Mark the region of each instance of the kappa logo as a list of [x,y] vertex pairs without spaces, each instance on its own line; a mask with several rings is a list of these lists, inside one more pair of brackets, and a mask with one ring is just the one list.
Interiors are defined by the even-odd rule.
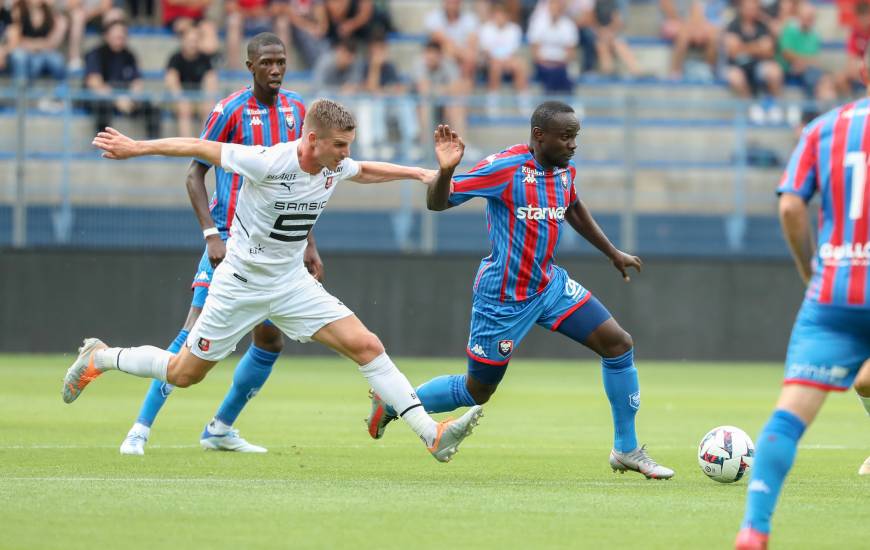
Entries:
[[544,175],[544,172],[527,166],[523,166],[521,169],[522,173],[524,176],[524,183],[531,184],[537,182],[536,178]]
[[208,281],[209,279],[209,274],[205,271],[203,270],[198,273],[195,278],[198,281]]
[[219,101],[215,106],[212,113],[223,114],[223,104]]
[[640,392],[634,392],[629,397],[629,404],[633,409],[638,410],[640,406]]
[[488,356],[482,346],[478,343],[479,344],[474,344],[470,349],[471,352],[475,355],[485,358]]
[[250,125],[253,126],[262,126],[262,120],[260,116],[254,116],[251,118]]
[[513,340],[500,340],[498,343],[498,350],[499,354],[503,357],[508,357],[512,352],[513,347],[514,343]]
[[203,338],[199,338],[197,345],[199,349],[203,352],[208,352],[210,348],[210,340]]

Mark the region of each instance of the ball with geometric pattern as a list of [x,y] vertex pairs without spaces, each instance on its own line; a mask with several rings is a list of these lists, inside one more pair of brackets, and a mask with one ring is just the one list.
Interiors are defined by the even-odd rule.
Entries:
[[698,449],[698,459],[701,470],[710,478],[721,483],[731,483],[740,480],[752,466],[755,449],[752,439],[741,429],[731,426],[720,426],[709,431],[702,439]]

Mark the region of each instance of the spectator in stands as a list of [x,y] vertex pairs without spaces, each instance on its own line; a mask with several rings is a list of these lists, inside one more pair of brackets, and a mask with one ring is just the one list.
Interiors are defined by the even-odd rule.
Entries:
[[65,79],[66,67],[63,55],[60,51],[67,27],[66,18],[54,9],[51,0],[19,0],[13,4],[11,12],[11,23],[7,29],[9,56],[9,63],[13,78],[18,82],[26,82],[32,79],[46,76],[59,80]]
[[7,73],[8,63],[8,43],[7,30],[10,26],[12,21],[11,11],[5,3],[0,5],[0,75]]
[[478,59],[478,48],[477,33],[479,25],[479,21],[472,11],[463,9],[462,0],[443,0],[442,7],[427,14],[425,20],[424,25],[430,41],[436,42],[440,45],[442,53],[456,62],[460,68],[462,77],[466,79],[468,87],[472,85],[477,67]]
[[855,95],[863,95],[867,85],[863,82],[862,72],[864,67],[864,58],[870,39],[870,1],[863,1],[856,4],[854,11],[854,20],[846,45],[847,58],[844,69],[837,75],[837,87],[840,95],[847,97]]
[[[728,62],[726,77],[732,90],[741,98],[751,98],[764,86],[770,96],[779,97],[782,91],[783,71],[774,58],[776,44],[768,28],[760,19],[760,12],[758,0],[740,0],[737,16],[726,28],[724,44]],[[755,104],[750,107],[750,119],[756,123],[764,122],[765,110],[759,105]],[[783,119],[783,112],[777,105],[770,104],[767,115],[772,123],[780,123]]]
[[376,11],[373,0],[325,0],[327,19],[327,31],[326,35],[330,43],[334,45],[340,41],[349,39],[363,45],[367,45],[373,31],[378,30],[388,31],[391,27],[388,16],[384,12]]
[[659,0],[663,18],[661,29],[662,37],[673,42],[673,47],[670,70],[671,77],[678,79],[685,77],[691,80],[712,81],[716,72],[720,30],[723,24],[722,18],[727,4],[722,0]]
[[[581,73],[591,72],[596,70],[598,63],[595,28],[596,22],[594,10],[595,6],[595,0],[566,0],[566,14],[577,24],[578,32],[579,48],[582,54],[580,61],[580,69]],[[548,9],[548,0],[538,0],[531,16],[535,17],[541,13],[546,13]],[[535,0],[522,0],[526,2]]]
[[143,84],[135,55],[128,48],[126,23],[122,21],[115,21],[108,24],[103,32],[103,43],[85,56],[85,86],[87,90],[103,98],[89,101],[87,106],[95,115],[95,126],[98,132],[110,124],[113,114],[120,114],[144,119],[148,138],[156,138],[159,134],[160,111],[147,101],[133,98],[130,94],[136,94],[143,91]]
[[362,60],[358,56],[358,45],[348,38],[339,42],[332,51],[322,56],[315,67],[313,77],[313,85],[316,90],[322,90],[347,95],[354,93],[362,86],[364,78],[364,68]]
[[495,0],[490,3],[489,17],[480,29],[480,46],[484,59],[484,67],[487,73],[488,90],[487,109],[492,115],[498,106],[498,93],[502,85],[503,80],[507,77],[512,79],[513,87],[521,101],[523,110],[531,112],[531,101],[528,96],[528,81],[526,64],[519,54],[519,50],[522,44],[522,30],[518,24],[510,20],[504,0]]
[[[463,79],[459,68],[454,60],[444,54],[441,44],[435,40],[430,40],[424,47],[423,55],[418,59],[414,72],[413,81],[415,90],[420,97],[419,115],[421,119],[420,128],[428,129],[445,121],[461,135],[465,136],[467,111],[462,96],[470,91],[467,80]],[[470,153],[467,146],[465,154],[472,158],[478,155]],[[430,132],[421,132],[421,138],[428,137]]]
[[[182,34],[180,40],[180,48],[169,59],[165,75],[165,87],[176,99],[178,128],[180,136],[195,136],[200,121],[204,121],[216,99],[218,79],[210,57],[199,50],[200,30],[190,25]],[[208,97],[199,97],[195,102],[183,97],[184,92],[202,93]],[[198,104],[199,121],[194,125],[194,104]]]
[[241,69],[243,65],[242,39],[245,33],[254,33],[266,31],[272,31],[280,38],[285,45],[290,43],[290,31],[289,20],[286,14],[286,5],[281,1],[257,0],[227,0],[225,4],[226,28],[226,65],[232,69]]
[[568,72],[568,64],[575,54],[578,43],[578,31],[576,25],[565,13],[565,0],[548,0],[546,8],[535,12],[530,22],[527,39],[531,46],[536,78],[542,85],[546,93],[561,93],[568,94],[573,91],[573,83]]
[[[790,20],[782,29],[779,39],[780,62],[790,82],[800,85],[807,97],[815,99],[820,102],[832,102],[837,98],[833,78],[821,68],[819,57],[821,46],[821,38],[814,28],[815,20],[815,9],[810,2],[805,1],[798,7],[797,20]],[[800,110],[794,110],[789,116],[790,122],[797,124],[800,117]]]
[[624,28],[623,18],[617,0],[595,0],[594,14],[595,18],[595,43],[597,51],[599,71],[607,75],[613,75],[616,71],[614,58],[618,59],[631,75],[636,77],[642,74],[635,56],[625,39],[621,35]]
[[124,13],[120,8],[114,7],[112,0],[68,0],[66,4],[69,23],[68,57],[69,61],[68,66],[70,70],[78,70],[83,67],[82,54],[82,44],[86,29],[97,31],[101,30],[105,22],[125,18]]
[[289,5],[288,14],[293,43],[298,54],[305,67],[310,69],[315,66],[321,54],[328,49],[328,44],[325,39],[329,26],[326,11],[323,0],[291,0]]
[[778,38],[785,25],[791,20],[797,18],[798,5],[805,0],[760,0],[760,9],[759,18],[768,28],[775,38]]
[[[155,11],[154,9],[155,5],[154,0],[126,0],[128,11],[133,22],[146,25],[152,22]],[[195,2],[197,0],[191,0]]]
[[212,3],[212,0],[161,0],[162,21],[164,28],[172,31],[183,40],[184,35],[188,29],[194,28],[198,29],[198,41],[197,48],[199,52],[210,57],[212,63],[215,63],[219,50],[220,45],[216,26],[206,18],[206,13]]
[[[406,158],[418,160],[421,150],[417,147],[418,133],[418,122],[413,101],[406,96],[409,90],[408,82],[403,79],[392,60],[384,30],[379,30],[373,33],[364,70],[364,79],[362,90],[369,96],[357,109],[360,131],[359,141],[362,152],[369,151],[381,158],[392,158],[398,148]],[[395,126],[398,142],[391,143],[389,136],[389,127],[392,122]],[[375,146],[380,150],[374,151]]]

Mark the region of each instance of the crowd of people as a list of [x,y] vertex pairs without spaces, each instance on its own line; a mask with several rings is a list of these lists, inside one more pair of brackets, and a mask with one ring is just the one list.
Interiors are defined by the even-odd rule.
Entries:
[[[724,80],[738,98],[753,99],[748,115],[755,123],[797,121],[801,114],[784,111],[779,100],[787,83],[801,87],[808,100],[826,104],[851,95],[862,86],[861,60],[870,38],[870,0],[854,0],[843,68],[832,72],[820,64],[821,39],[816,27],[816,9],[809,0],[659,0],[661,37],[673,44],[668,67],[643,67],[625,37],[626,22],[632,13],[627,0],[440,0],[429,13],[420,13],[426,36],[419,57],[405,75],[393,59],[388,36],[395,31],[389,0],[159,0],[158,7],[153,0],[0,0],[0,74],[19,82],[43,77],[65,83],[71,74],[83,73],[83,86],[99,97],[88,104],[101,125],[115,114],[143,117],[149,136],[159,131],[159,108],[118,91],[134,93],[143,87],[136,54],[128,45],[128,25],[161,25],[178,36],[178,50],[166,61],[165,90],[175,96],[180,133],[192,136],[209,106],[184,98],[184,92],[214,92],[218,85],[218,68],[243,69],[243,36],[266,30],[274,32],[289,46],[299,65],[312,72],[312,81],[322,92],[392,95],[409,92],[455,98],[476,91],[485,95],[484,111],[494,116],[506,103],[522,112],[530,111],[533,84],[544,94],[568,95],[577,92],[577,74],[632,78],[657,77],[695,81]],[[362,117],[372,121],[370,143],[378,143],[394,127],[414,141],[436,107],[425,104],[417,109],[411,101],[376,102]],[[447,101],[437,106],[437,113],[461,131],[465,120],[465,102]],[[83,38],[88,30],[102,33],[102,44],[84,53]],[[217,21],[224,22],[225,40],[221,43]]]

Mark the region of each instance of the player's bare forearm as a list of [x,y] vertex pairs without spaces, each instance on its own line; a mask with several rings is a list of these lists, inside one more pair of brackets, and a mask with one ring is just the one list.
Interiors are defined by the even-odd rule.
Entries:
[[788,245],[800,276],[805,284],[809,284],[812,273],[811,261],[813,256],[814,246],[808,208],[802,197],[789,193],[783,193],[779,200],[779,216],[785,239]]
[[449,198],[452,188],[452,179],[455,168],[442,169],[438,171],[435,183],[427,187],[427,209],[434,211],[442,211],[450,208]]
[[359,183],[379,183],[404,180],[410,180],[425,181],[427,170],[417,167],[412,167],[383,162],[376,162],[364,161],[359,163],[361,171],[350,180]]
[[140,155],[156,155],[176,157],[193,157],[203,159],[214,165],[220,165],[221,159],[221,143],[195,138],[174,137],[154,140],[139,141],[140,147]]
[[566,212],[566,219],[574,230],[586,240],[611,259],[616,256],[619,252],[606,235],[594,219],[588,209],[580,199],[571,204]]
[[136,141],[123,134],[111,127],[107,127],[104,131],[98,132],[92,143],[104,151],[103,157],[116,160],[121,160],[134,157],[153,155],[180,157],[196,157],[207,161],[212,164],[220,165],[221,157],[221,143],[193,138],[183,138],[177,137],[143,141]]
[[319,282],[323,282],[324,276],[324,266],[317,249],[313,233],[309,232],[307,239],[307,245],[304,252],[303,261],[304,265],[310,274]]
[[214,226],[214,222],[209,207],[209,201],[205,181],[205,177],[210,167],[195,160],[192,160],[188,170],[186,180],[186,187],[190,202],[200,225],[203,230],[207,229]]

